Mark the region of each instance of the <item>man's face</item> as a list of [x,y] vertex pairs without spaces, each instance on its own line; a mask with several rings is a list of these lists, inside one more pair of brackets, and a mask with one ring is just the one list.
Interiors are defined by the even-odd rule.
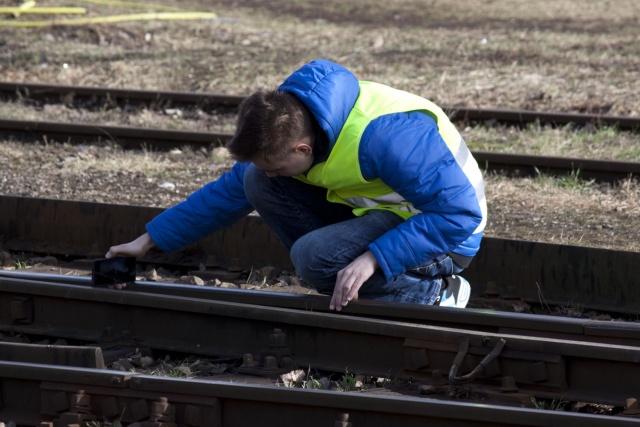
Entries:
[[282,158],[270,161],[260,158],[251,159],[258,168],[262,169],[269,178],[280,176],[288,177],[298,175],[307,171],[311,166],[314,159],[312,147],[312,142],[310,137],[305,137],[293,143],[288,154]]

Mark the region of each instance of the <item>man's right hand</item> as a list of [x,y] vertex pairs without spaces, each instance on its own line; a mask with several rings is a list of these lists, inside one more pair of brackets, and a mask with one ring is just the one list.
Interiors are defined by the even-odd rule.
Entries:
[[[111,258],[121,256],[132,256],[136,258],[141,258],[146,254],[148,250],[155,246],[155,245],[147,232],[129,243],[113,246],[109,249],[105,256],[107,258]],[[110,288],[121,289],[125,288],[126,284],[122,283],[109,286]]]
[[112,246],[105,255],[106,258],[111,258],[121,256],[132,256],[138,258],[143,257],[149,249],[153,248],[155,245],[147,232],[134,240],[128,243]]

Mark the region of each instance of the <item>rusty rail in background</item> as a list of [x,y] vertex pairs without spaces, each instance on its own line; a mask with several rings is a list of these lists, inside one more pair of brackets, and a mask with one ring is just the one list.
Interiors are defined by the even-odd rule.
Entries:
[[[231,134],[177,130],[150,129],[125,126],[115,126],[95,124],[82,124],[0,119],[0,137],[9,138],[26,141],[54,141],[79,144],[84,143],[98,144],[103,143],[117,144],[127,149],[152,149],[165,150],[186,145],[198,148],[208,148],[212,146],[223,146],[232,136]],[[483,170],[490,171],[500,171],[513,176],[535,176],[541,173],[560,175],[574,174],[583,179],[593,179],[603,182],[614,182],[625,179],[640,177],[640,162],[604,160],[511,154],[473,151],[474,156]]]
[[187,145],[207,148],[213,145],[223,145],[232,135],[219,133],[178,130],[152,129],[127,126],[116,126],[96,124],[81,124],[54,122],[21,120],[12,120],[0,119],[0,136],[25,141],[54,141],[79,144],[84,143],[115,143],[126,149],[138,149],[145,148],[149,149],[168,150],[175,147]]
[[18,83],[5,81],[0,83],[0,92],[5,99],[23,99],[51,103],[60,103],[71,106],[76,105],[82,106],[88,103],[98,106],[109,105],[126,105],[132,103],[143,103],[151,106],[156,105],[166,107],[183,104],[204,108],[211,107],[237,107],[247,95],[232,95],[198,92],[190,92],[155,90],[144,90],[134,89],[45,84],[37,83]]
[[[473,284],[472,295],[481,295],[490,285],[506,298],[522,298],[531,303],[563,306],[578,305],[585,308],[616,313],[640,314],[640,290],[635,279],[640,276],[640,253],[486,237],[472,263],[465,271],[465,277]],[[145,224],[161,212],[160,208],[0,196],[0,232],[5,250],[76,257],[101,258],[112,243],[132,240],[144,231]],[[154,263],[196,267],[200,266],[245,269],[268,266],[291,269],[292,265],[286,249],[258,216],[249,216],[181,251],[169,254],[153,251],[140,261]]]
[[[215,93],[128,89],[47,84],[0,81],[0,93],[6,98],[35,100],[49,102],[59,102],[71,106],[75,104],[89,101],[96,106],[111,105],[125,105],[129,103],[144,103],[148,105],[159,105],[164,107],[176,105],[194,105],[204,109],[220,107],[237,107],[247,95],[231,95]],[[483,109],[460,106],[442,106],[453,120],[462,121],[492,121],[498,123],[525,125],[531,123],[549,124],[559,126],[570,124],[581,125],[614,126],[622,130],[640,130],[640,118],[634,117],[599,114],[586,114],[555,112],[545,112],[529,110]]]

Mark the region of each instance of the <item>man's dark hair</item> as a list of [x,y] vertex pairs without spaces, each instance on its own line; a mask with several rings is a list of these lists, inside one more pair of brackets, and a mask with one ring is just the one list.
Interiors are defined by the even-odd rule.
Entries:
[[235,161],[250,161],[255,158],[259,158],[267,160],[276,160],[285,156],[291,143],[307,136],[313,136],[313,121],[310,113],[306,106],[294,95],[283,91],[259,91],[249,96],[240,104],[235,135],[226,145]]

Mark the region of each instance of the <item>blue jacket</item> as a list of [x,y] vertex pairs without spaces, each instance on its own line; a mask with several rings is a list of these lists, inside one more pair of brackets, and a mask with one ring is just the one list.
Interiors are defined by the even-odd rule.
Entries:
[[[434,119],[422,112],[408,112],[382,116],[370,123],[361,140],[359,154],[362,175],[368,179],[379,178],[413,204],[421,213],[413,216],[369,245],[387,279],[397,276],[435,256],[453,251],[466,256],[473,256],[479,248],[486,217],[486,204],[480,171],[473,174],[477,182],[472,182],[455,160],[439,133]],[[230,171],[193,193],[183,202],[165,211],[147,224],[147,232],[158,247],[166,251],[174,251],[194,242],[219,229],[229,225],[254,210],[244,195],[243,175],[249,163],[236,163]],[[359,87],[357,78],[344,67],[326,60],[316,60],[305,65],[288,77],[278,89],[293,93],[307,106],[326,135],[330,152],[358,95]],[[469,155],[473,167],[478,167]],[[446,191],[454,186],[456,191]]]

